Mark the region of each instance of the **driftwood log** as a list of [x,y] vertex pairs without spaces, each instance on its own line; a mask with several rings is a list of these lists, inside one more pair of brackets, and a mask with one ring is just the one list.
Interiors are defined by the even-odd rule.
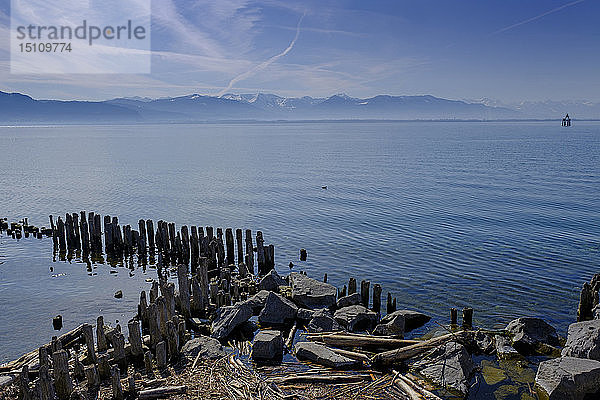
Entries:
[[307,340],[322,342],[330,346],[349,347],[372,346],[394,348],[418,344],[424,342],[421,340],[411,340],[383,337],[379,337],[367,335],[352,335],[341,333],[336,333],[332,334],[327,334],[307,335]]
[[138,392],[138,399],[142,400],[157,399],[167,397],[167,396],[183,394],[187,393],[187,386],[171,386],[167,387],[162,387],[151,389],[146,390],[142,390]]

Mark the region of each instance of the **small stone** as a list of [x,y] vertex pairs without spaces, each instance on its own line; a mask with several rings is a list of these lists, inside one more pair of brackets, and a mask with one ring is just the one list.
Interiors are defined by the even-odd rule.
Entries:
[[295,352],[298,359],[311,361],[324,366],[337,369],[351,369],[359,364],[357,361],[338,354],[325,346],[314,342],[298,342],[295,347]]
[[353,305],[355,306],[350,306],[337,310],[334,314],[334,319],[340,324],[350,331],[371,330],[377,322],[377,314],[360,305]]
[[344,330],[333,317],[330,311],[326,309],[315,311],[312,318],[307,326],[307,330],[310,332],[328,332],[339,331]]
[[264,290],[269,291],[278,292],[280,286],[285,286],[287,285],[286,281],[282,278],[280,276],[275,270],[272,270],[262,278],[258,286],[259,290]]
[[395,318],[396,316],[401,315],[404,317],[404,324],[405,322],[404,331],[409,332],[420,327],[424,325],[430,321],[431,317],[427,315],[417,311],[403,309],[405,310],[398,310],[386,315],[382,318],[381,323],[386,323]]
[[361,304],[361,297],[360,293],[353,293],[353,294],[339,298],[337,301],[336,306],[338,309],[353,305],[357,305]]
[[405,327],[405,320],[403,314],[395,314],[392,319],[387,319],[385,323],[383,322],[377,325],[373,333],[374,335],[389,336],[403,336]]
[[119,299],[123,297],[123,294],[121,290],[117,290],[119,291],[115,292],[114,297]]
[[276,293],[270,292],[266,300],[264,308],[259,315],[258,319],[261,324],[274,325],[281,325],[293,321],[296,316],[298,308],[293,302]]
[[188,361],[193,362],[200,353],[200,359],[217,359],[226,356],[227,354],[220,342],[216,339],[206,336],[201,335],[186,342],[185,344],[181,349],[181,353]]
[[281,360],[283,353],[283,339],[279,330],[263,330],[256,335],[253,342],[251,355],[254,360],[268,360],[272,361]]

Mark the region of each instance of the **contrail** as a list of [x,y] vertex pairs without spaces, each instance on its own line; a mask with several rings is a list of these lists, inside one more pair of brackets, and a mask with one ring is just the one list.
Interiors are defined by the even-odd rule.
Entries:
[[582,2],[586,0],[576,0],[553,9],[523,21],[514,24],[498,30],[490,34],[493,35],[504,32],[514,28],[536,20],[555,12]]
[[231,80],[226,88],[219,92],[217,96],[220,97],[227,93],[236,83],[245,79],[259,71],[264,69],[271,64],[287,54],[291,51],[297,40],[299,36],[300,30],[300,26],[303,19],[306,14],[304,14],[300,19],[297,24],[295,37],[284,51],[278,54],[259,64],[247,71],[235,77]]

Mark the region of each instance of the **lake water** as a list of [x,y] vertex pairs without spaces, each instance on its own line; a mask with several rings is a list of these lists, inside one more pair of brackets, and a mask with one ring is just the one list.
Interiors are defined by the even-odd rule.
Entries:
[[[111,126],[0,127],[2,170],[0,177],[0,216],[15,221],[25,216],[35,226],[48,225],[48,216],[83,210],[118,216],[121,223],[136,225],[139,218],[161,219],[189,225],[261,229],[267,243],[274,243],[277,269],[286,273],[289,261],[315,278],[327,273],[330,282],[341,287],[350,276],[380,284],[398,298],[398,306],[422,310],[447,324],[450,307],[473,306],[476,323],[487,327],[501,326],[517,316],[542,316],[564,333],[568,324],[575,321],[580,285],[600,270],[600,123],[577,122],[572,128],[561,128],[557,122],[522,123],[398,122],[295,123]],[[48,341],[53,334],[51,317],[62,313],[66,330],[103,314],[108,322],[128,320],[148,277],[156,277],[156,272],[97,265],[52,261],[52,240],[22,239],[18,242],[0,234],[0,363]],[[297,262],[300,247],[308,249],[308,262]],[[123,289],[124,299],[114,299],[114,291]]]

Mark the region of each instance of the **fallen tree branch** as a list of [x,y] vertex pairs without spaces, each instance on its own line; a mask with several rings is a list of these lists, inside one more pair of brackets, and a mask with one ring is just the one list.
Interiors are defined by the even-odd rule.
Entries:
[[417,392],[429,400],[442,400],[441,398],[427,390],[405,375],[403,375],[395,371],[393,371],[393,372],[398,375],[396,376],[410,386]]
[[411,340],[363,335],[359,336],[355,335],[339,334],[330,334],[328,335],[311,335],[307,336],[307,340],[321,342],[333,346],[346,347],[376,346],[381,347],[394,347],[392,348],[407,346],[421,343],[424,341],[416,340]]
[[330,375],[314,374],[292,374],[285,376],[272,378],[268,380],[279,385],[294,383],[347,383],[358,382],[372,379],[371,375],[367,374],[334,374]]
[[183,394],[187,393],[187,386],[170,386],[168,387],[161,387],[153,389],[139,391],[138,395],[138,399],[143,400],[153,399],[157,399],[173,395]]

